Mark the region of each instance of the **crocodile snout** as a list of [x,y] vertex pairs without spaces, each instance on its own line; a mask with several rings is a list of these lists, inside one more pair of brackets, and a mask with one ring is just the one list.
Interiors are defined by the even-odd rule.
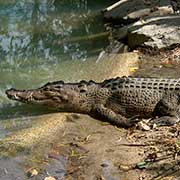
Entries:
[[34,103],[38,103],[38,104],[42,101],[44,101],[48,99],[44,93],[40,90],[36,89],[37,90],[19,90],[12,88],[5,91],[5,92],[7,96],[9,99],[18,101],[23,102]]
[[17,95],[15,94],[17,94],[17,90],[13,88],[6,90],[5,92],[8,98],[15,100],[17,99]]
[[17,90],[13,88],[6,90],[5,92],[8,98],[14,100],[27,100],[27,92],[24,90]]

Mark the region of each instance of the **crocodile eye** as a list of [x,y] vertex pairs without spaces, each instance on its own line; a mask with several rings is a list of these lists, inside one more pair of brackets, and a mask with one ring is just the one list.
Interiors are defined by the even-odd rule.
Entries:
[[81,89],[80,92],[81,93],[83,93],[87,91],[85,89]]
[[44,91],[48,91],[50,89],[48,87],[44,87],[43,89]]

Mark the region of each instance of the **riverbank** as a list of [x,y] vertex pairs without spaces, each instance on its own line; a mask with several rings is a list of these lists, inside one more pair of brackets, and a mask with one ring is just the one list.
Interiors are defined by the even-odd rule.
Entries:
[[[178,125],[171,127],[163,127],[150,129],[141,124],[127,130],[122,128],[119,128],[84,115],[57,113],[51,113],[51,114],[35,116],[31,125],[23,129],[15,131],[5,138],[1,140],[0,152],[3,157],[0,160],[1,165],[0,170],[0,179],[23,179],[46,180],[64,179],[71,180],[117,180],[121,179],[132,180],[177,180],[180,175],[179,163],[180,163],[179,155],[180,145],[180,126]],[[132,52],[128,53],[127,46],[123,49],[124,54],[121,54],[122,50],[117,43],[108,47],[108,52],[103,51],[97,59],[93,61],[87,61],[80,64],[76,62],[70,62],[71,66],[66,62],[61,63],[56,69],[55,76],[51,77],[57,79],[60,77],[63,79],[65,75],[58,71],[64,71],[66,66],[67,74],[71,74],[72,78],[78,80],[83,79],[87,80],[92,79],[98,81],[117,76],[130,75],[134,76],[159,77],[170,77],[179,78],[180,76],[178,56],[179,50],[177,45],[173,48],[157,50],[154,48],[144,46],[139,48],[131,49]],[[114,39],[110,42],[114,43]],[[117,45],[115,49],[113,45]]]

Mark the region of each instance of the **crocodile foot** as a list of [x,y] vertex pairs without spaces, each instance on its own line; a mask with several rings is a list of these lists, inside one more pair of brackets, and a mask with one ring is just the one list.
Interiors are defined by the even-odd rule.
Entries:
[[153,119],[149,122],[150,124],[151,125],[156,124],[158,126],[170,126],[174,125],[179,122],[179,118],[177,117],[165,116],[160,117],[155,119]]

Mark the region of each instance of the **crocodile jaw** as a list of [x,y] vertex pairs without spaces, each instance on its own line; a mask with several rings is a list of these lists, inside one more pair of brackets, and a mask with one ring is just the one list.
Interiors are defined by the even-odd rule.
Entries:
[[9,99],[14,100],[25,103],[31,104],[35,104],[39,105],[46,106],[51,109],[62,110],[60,111],[69,112],[81,112],[81,110],[77,109],[72,102],[73,102],[73,97],[69,97],[65,94],[61,93],[61,91],[57,92],[50,91],[46,91],[41,88],[30,90],[19,90],[12,88],[7,90],[6,89],[6,94]]
[[42,104],[43,101],[48,100],[46,96],[43,93],[42,94],[40,90],[17,90],[13,88],[6,90],[6,94],[8,98],[14,100],[27,103],[38,104]]

